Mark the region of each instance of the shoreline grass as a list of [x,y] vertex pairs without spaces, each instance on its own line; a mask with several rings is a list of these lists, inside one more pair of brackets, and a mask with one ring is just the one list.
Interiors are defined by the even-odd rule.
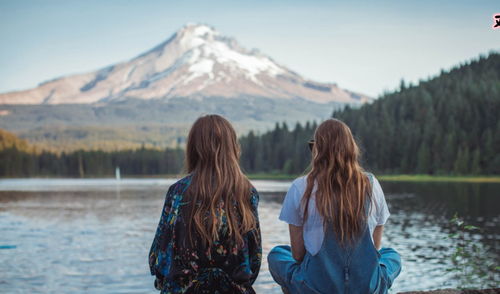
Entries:
[[[380,181],[407,182],[458,182],[481,183],[500,183],[500,176],[498,175],[467,176],[449,175],[437,175],[407,174],[403,174],[385,175],[381,174],[376,176]],[[258,173],[256,174],[247,174],[248,178],[256,180],[293,180],[301,175],[274,174]]]
[[[468,176],[447,175],[403,174],[386,175],[380,174],[382,175],[376,175],[377,179],[382,181],[415,182],[459,182],[482,183],[500,183],[500,176],[496,175]],[[261,180],[292,180],[302,175],[273,174],[258,173],[256,174],[246,174],[250,179]]]
[[395,175],[380,175],[376,177],[382,181],[390,181],[413,182],[458,182],[481,183],[500,183],[500,176],[496,175],[486,176],[467,176],[445,175],[426,175],[418,174],[414,175],[404,174],[399,174]]

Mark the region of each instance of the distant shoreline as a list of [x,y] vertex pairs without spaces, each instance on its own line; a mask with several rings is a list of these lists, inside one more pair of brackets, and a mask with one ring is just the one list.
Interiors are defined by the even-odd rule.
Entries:
[[[413,175],[403,174],[387,175],[379,174],[381,175],[376,174],[377,179],[381,181],[394,182],[456,182],[479,183],[500,183],[500,175],[482,176],[466,176],[444,175],[423,175],[419,174]],[[302,175],[271,174],[259,173],[257,174],[246,174],[250,179],[259,180],[292,180]]]
[[[423,175],[419,174],[415,175],[407,174],[399,174],[389,175],[377,174],[376,176],[380,181],[391,182],[453,182],[476,183],[500,183],[500,175],[470,176],[440,175]],[[257,173],[246,174],[249,179],[254,180],[264,180],[287,181],[293,180],[301,175],[276,174],[274,173]],[[168,179],[179,179],[185,176],[185,174],[162,174],[160,175],[122,175],[122,179],[139,179],[143,178]],[[114,178],[114,175],[105,175],[101,176],[87,176],[83,178],[64,177],[54,176],[36,176],[31,178],[36,179],[65,179],[69,178],[74,179],[95,179]],[[0,180],[13,179],[17,177],[0,177]],[[23,178],[26,179],[31,179],[29,178]]]
[[382,181],[389,181],[412,182],[457,182],[480,183],[500,183],[500,176],[496,175],[486,176],[464,176],[442,175],[408,175],[403,174],[399,175],[381,175],[376,177]]

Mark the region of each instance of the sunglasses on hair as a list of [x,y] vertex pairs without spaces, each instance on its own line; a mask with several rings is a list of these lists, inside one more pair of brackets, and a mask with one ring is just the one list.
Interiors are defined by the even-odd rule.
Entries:
[[308,144],[310,151],[312,151],[315,141],[314,140],[310,140],[309,139]]

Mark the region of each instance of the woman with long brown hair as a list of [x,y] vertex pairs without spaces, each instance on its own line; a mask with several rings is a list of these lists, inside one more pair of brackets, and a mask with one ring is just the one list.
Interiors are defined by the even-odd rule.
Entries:
[[167,193],[163,210],[149,256],[150,273],[156,276],[155,287],[163,293],[255,293],[252,286],[258,274],[261,263],[261,240],[257,210],[259,196],[239,167],[240,150],[235,131],[227,120],[217,115],[208,115],[199,118],[192,127],[188,136],[186,151],[186,164],[188,175],[171,186]]
[[337,119],[329,119],[318,126],[311,144],[312,156],[311,170],[308,174],[295,180],[286,195],[280,216],[281,220],[289,224],[291,246],[276,246],[268,256],[269,269],[276,282],[281,285],[285,292],[296,293],[386,293],[401,270],[401,262],[399,254],[391,248],[380,249],[383,227],[389,215],[384,195],[379,183],[372,174],[364,172],[358,161],[359,149],[347,125]]

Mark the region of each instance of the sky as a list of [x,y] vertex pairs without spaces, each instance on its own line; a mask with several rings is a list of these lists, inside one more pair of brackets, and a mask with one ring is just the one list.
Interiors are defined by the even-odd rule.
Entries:
[[344,88],[377,97],[384,92],[396,89],[402,79],[415,83],[437,75],[443,69],[447,69],[492,51],[500,51],[500,29],[493,30],[493,15],[500,12],[500,2],[496,0],[477,0],[361,1],[357,0],[345,1],[296,0],[208,1],[91,0],[73,1],[48,0],[44,1],[0,0],[0,92],[32,88],[45,81],[65,75],[92,71],[119,62],[128,60],[150,49],[165,40],[187,23],[209,24],[222,34],[236,38],[241,45],[248,49],[255,48],[308,79],[320,82],[333,82]]

